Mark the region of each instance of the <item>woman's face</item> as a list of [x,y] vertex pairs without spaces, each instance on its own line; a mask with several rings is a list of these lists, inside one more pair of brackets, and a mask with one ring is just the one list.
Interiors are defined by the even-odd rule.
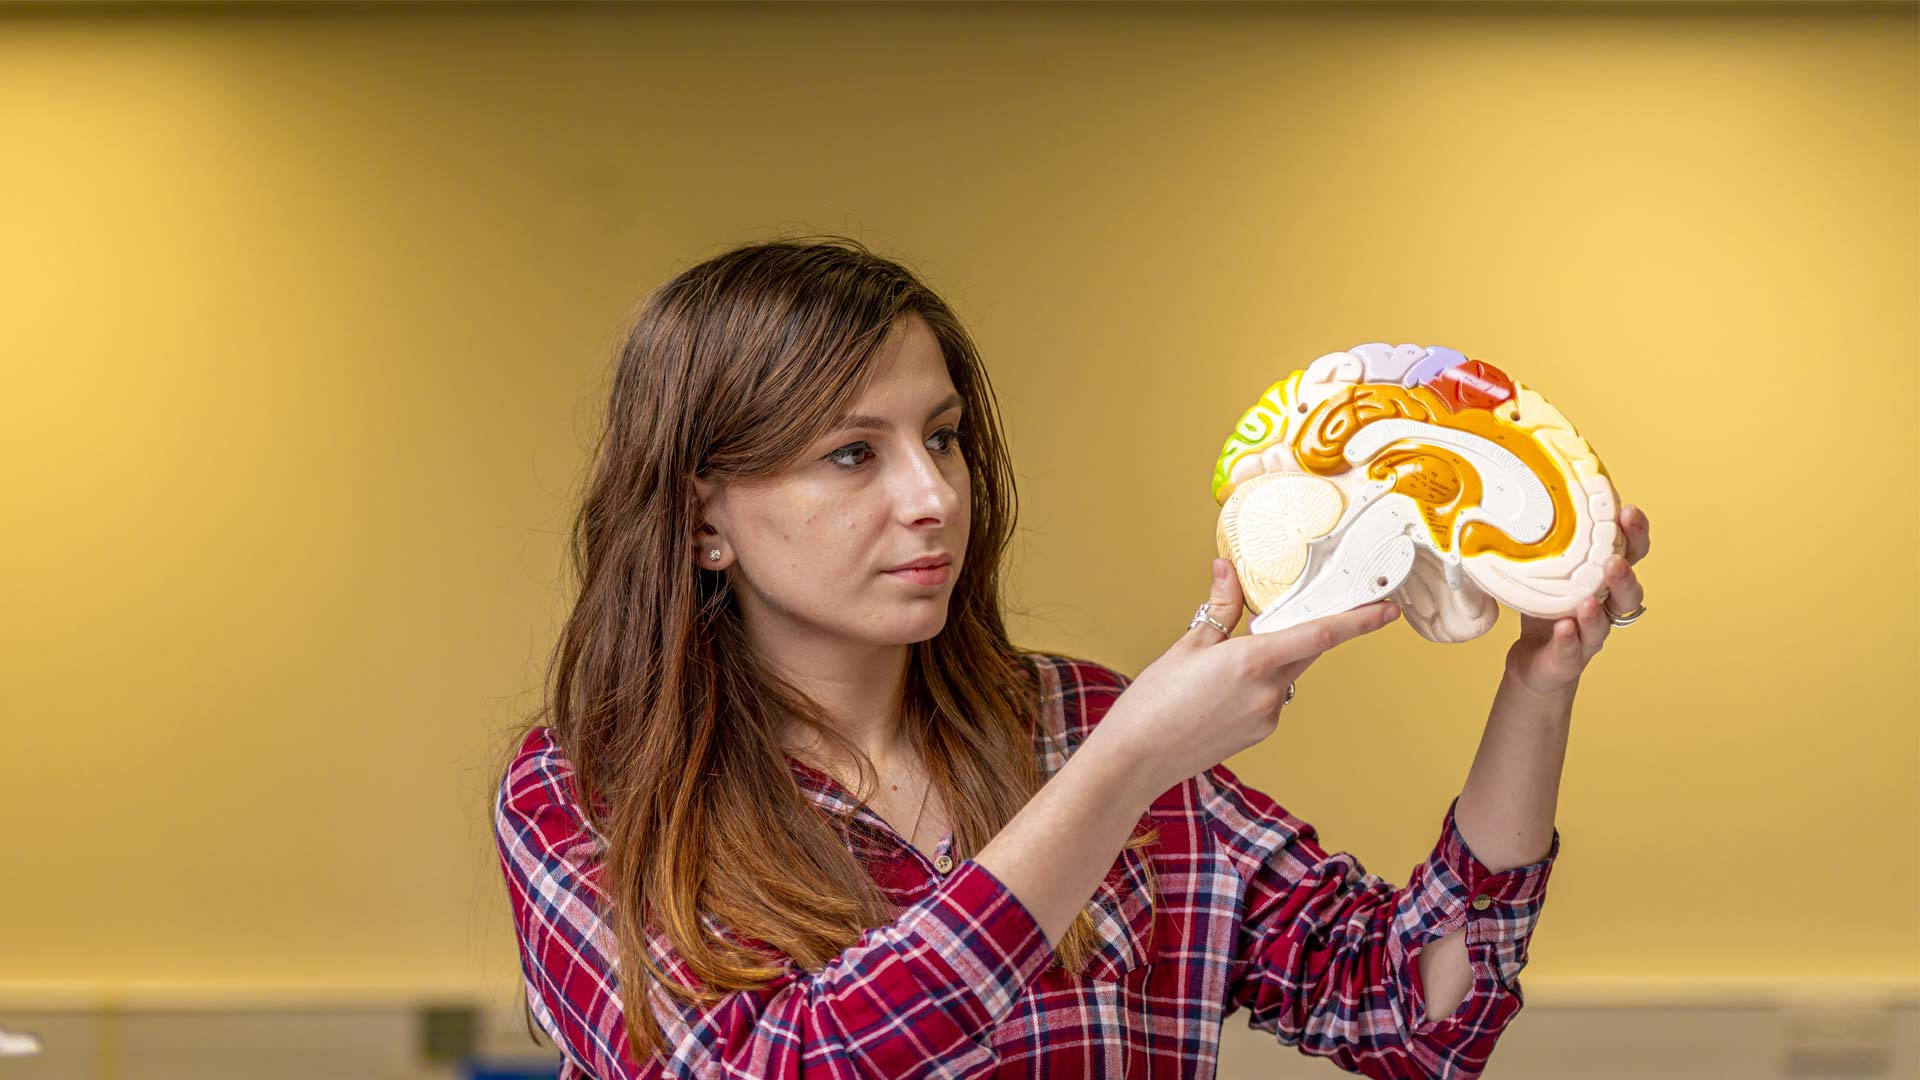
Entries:
[[[923,319],[911,314],[898,324],[876,356],[875,374],[849,413],[854,417],[809,448],[798,464],[780,476],[714,487],[696,476],[705,523],[696,536],[695,559],[701,567],[728,573],[750,634],[764,648],[797,661],[818,646],[900,646],[928,639],[944,627],[951,590],[961,569],[969,531],[969,474],[957,435],[962,408],[935,337]],[[917,576],[889,571],[929,556],[950,560],[943,570]],[[707,556],[716,547],[722,554],[717,562]]]

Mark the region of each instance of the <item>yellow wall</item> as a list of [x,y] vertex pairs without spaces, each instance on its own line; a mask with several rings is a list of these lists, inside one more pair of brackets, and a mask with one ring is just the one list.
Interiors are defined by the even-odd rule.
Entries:
[[[1526,979],[1532,1001],[1591,990],[1920,982],[1920,687],[1916,686],[1917,123],[1915,10],[1529,9],[897,8],[0,12],[0,438],[6,469],[0,820],[6,823],[0,988],[15,994],[511,991],[519,974],[486,819],[502,734],[532,707],[562,597],[560,536],[620,322],[648,287],[730,243],[803,229],[849,232],[923,270],[984,344],[1014,441],[1026,525],[1012,578],[1021,640],[1139,670],[1179,634],[1204,592],[1215,514],[1207,483],[1224,434],[1264,386],[1321,353],[1372,340],[1452,345],[1536,385],[1581,427],[1654,530],[1647,617],[1613,636],[1581,690],[1558,820],[1565,841]],[[1404,882],[1466,775],[1516,616],[1476,642],[1439,647],[1401,626],[1320,659],[1273,739],[1231,763],[1377,872]]]

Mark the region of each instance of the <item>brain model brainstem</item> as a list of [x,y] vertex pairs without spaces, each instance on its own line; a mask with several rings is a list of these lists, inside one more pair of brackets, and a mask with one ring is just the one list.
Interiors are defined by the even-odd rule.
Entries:
[[1219,554],[1233,561],[1256,633],[1270,632],[1390,597],[1419,635],[1436,642],[1464,642],[1486,633],[1497,621],[1499,604],[1546,619],[1569,616],[1584,595],[1606,596],[1602,570],[1610,554],[1626,550],[1617,522],[1617,493],[1599,457],[1566,417],[1536,391],[1489,364],[1444,347],[1370,343],[1325,355],[1273,384],[1241,418],[1218,458],[1211,489],[1220,507],[1216,537]]

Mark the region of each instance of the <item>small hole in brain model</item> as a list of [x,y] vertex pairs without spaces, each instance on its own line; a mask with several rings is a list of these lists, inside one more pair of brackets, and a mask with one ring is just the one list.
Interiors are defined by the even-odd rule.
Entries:
[[1510,414],[1510,419],[1516,422],[1520,420],[1520,412],[1515,411]]
[[1385,587],[1389,581],[1385,576],[1376,577],[1376,585],[1380,587]]
[[1308,405],[1303,402],[1297,406],[1297,411],[1301,413],[1306,413],[1308,410]]

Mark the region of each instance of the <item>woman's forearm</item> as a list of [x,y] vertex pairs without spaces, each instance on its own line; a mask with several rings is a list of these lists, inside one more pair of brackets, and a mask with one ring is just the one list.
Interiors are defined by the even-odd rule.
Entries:
[[[1539,861],[1550,853],[1558,791],[1568,742],[1576,683],[1560,693],[1541,697],[1503,677],[1481,741],[1455,809],[1455,823],[1465,844],[1488,869],[1496,873]],[[1471,990],[1473,980],[1462,929],[1428,944],[1418,956],[1427,1017],[1440,1020],[1450,1016]]]
[[1496,873],[1538,861],[1550,851],[1558,794],[1568,742],[1576,684],[1546,697],[1532,693],[1503,676],[1485,730],[1454,812],[1462,840],[1488,869]]
[[1165,789],[1145,790],[1157,782],[1125,754],[1108,748],[1097,729],[976,857],[976,861],[1007,886],[1035,918],[1050,945],[1056,946],[1078,912],[1086,905],[1152,801]]

